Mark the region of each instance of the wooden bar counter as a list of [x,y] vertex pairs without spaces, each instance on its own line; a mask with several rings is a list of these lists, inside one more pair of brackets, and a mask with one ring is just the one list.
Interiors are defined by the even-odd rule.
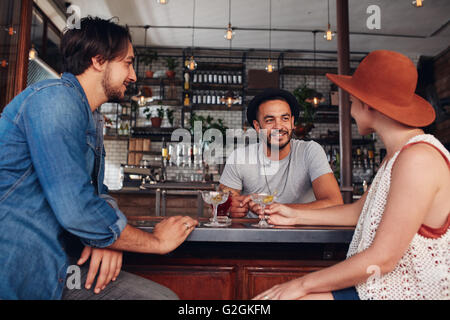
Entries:
[[[353,227],[303,226],[287,227],[276,227],[272,229],[260,229],[249,226],[258,219],[233,219],[232,225],[226,228],[209,228],[202,225],[208,218],[199,218],[200,224],[180,247],[166,255],[125,253],[123,270],[134,273],[166,286],[173,290],[182,299],[201,300],[218,299],[249,299],[272,286],[330,266],[345,259],[348,246],[354,231]],[[130,224],[151,233],[154,226],[163,217],[128,217]]]

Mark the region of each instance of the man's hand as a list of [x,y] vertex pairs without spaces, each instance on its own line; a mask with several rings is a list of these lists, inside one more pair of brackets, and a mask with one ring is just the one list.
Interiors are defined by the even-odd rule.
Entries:
[[248,201],[249,203],[250,196],[240,195],[234,195],[233,193],[232,198],[230,210],[230,214],[232,218],[241,218],[246,216],[249,210],[249,206]]
[[[264,214],[268,217],[268,222],[277,225],[291,225],[298,224],[298,214],[295,209],[292,208],[287,205],[278,203],[273,203],[267,206],[266,205]],[[260,218],[262,213],[259,212]]]
[[163,220],[154,227],[153,235],[159,243],[159,254],[165,254],[172,251],[178,247],[182,243],[183,243],[188,236],[198,224],[198,221],[193,219],[188,216],[174,216]]
[[260,216],[263,214],[261,206],[252,201],[251,196],[252,195],[247,195],[243,201],[242,200],[242,204],[245,206],[248,206],[249,210],[256,214]]
[[83,250],[80,258],[76,264],[80,265],[84,264],[90,257],[90,265],[85,284],[85,288],[90,290],[100,266],[100,269],[94,291],[97,294],[107,286],[111,280],[115,281],[120,272],[122,265],[122,253],[123,252],[109,249],[92,248],[86,245]]

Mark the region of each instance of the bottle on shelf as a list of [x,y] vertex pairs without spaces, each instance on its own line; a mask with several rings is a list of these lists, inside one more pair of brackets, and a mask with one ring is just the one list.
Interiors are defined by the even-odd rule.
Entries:
[[185,72],[184,75],[184,90],[189,90],[190,84],[189,86],[189,82],[190,78],[189,73]]
[[162,182],[166,181],[166,170],[168,155],[168,151],[166,142],[164,136],[162,140],[161,157],[161,177],[160,177]]
[[183,104],[185,106],[189,106],[190,104],[190,99],[188,94],[186,92]]

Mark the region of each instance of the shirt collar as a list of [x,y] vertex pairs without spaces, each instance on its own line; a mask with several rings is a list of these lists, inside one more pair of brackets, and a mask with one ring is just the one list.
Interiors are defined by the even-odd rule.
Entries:
[[90,108],[85,92],[75,75],[71,74],[73,73],[64,72],[61,77],[61,79],[66,81],[70,83],[76,88],[80,95],[84,103]]

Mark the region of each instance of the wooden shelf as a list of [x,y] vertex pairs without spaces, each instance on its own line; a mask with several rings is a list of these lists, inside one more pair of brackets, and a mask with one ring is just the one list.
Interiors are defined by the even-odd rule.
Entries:
[[127,135],[104,135],[103,139],[106,140],[127,140],[131,137]]
[[192,83],[191,85],[191,89],[194,90],[225,90],[223,91],[230,90],[241,90],[244,88],[244,84],[221,84],[201,83]]
[[175,79],[163,78],[142,78],[144,79],[140,79],[135,83],[138,85],[147,85],[151,86],[170,85],[180,86],[184,83],[182,79],[174,78]]
[[183,110],[186,111],[206,110],[213,111],[242,111],[244,106],[240,105],[233,105],[230,107],[225,106],[227,105],[219,104],[221,105],[213,104],[196,104],[189,107],[183,107]]
[[[280,69],[280,74],[289,75],[325,75],[326,73],[330,73],[337,74],[338,72],[337,68],[333,67],[315,67],[317,68],[311,67],[289,66],[285,66]],[[351,73],[353,73],[355,69],[351,69]]]
[[244,67],[244,64],[240,63],[207,63],[201,62],[200,64],[199,62],[196,71],[242,71]]

